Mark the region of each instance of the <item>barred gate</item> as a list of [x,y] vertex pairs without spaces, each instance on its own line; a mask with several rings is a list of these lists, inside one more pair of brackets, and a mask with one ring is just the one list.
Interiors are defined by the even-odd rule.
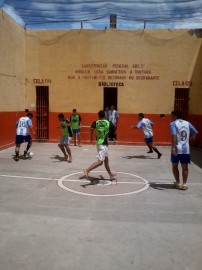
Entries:
[[175,94],[174,109],[177,109],[181,111],[182,113],[182,119],[187,120],[189,108],[189,89],[187,88],[176,88],[175,90]]
[[47,140],[49,137],[49,131],[48,133],[49,127],[49,87],[47,86],[36,86],[36,139],[41,140]]

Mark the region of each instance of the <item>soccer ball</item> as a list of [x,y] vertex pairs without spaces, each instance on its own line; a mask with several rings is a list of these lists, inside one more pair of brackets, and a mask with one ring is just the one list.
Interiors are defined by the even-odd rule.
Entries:
[[33,157],[33,152],[28,152],[28,157],[31,157],[29,158]]

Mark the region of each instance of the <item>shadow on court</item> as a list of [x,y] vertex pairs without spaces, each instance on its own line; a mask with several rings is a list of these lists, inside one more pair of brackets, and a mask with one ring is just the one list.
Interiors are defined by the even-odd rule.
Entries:
[[141,155],[136,155],[134,156],[125,156],[122,158],[129,159],[134,159],[132,158],[141,159],[157,159],[149,156]]
[[[31,160],[32,158],[32,157],[21,155],[19,155],[19,159],[22,160]],[[12,155],[12,159],[15,160],[16,160],[16,156],[14,155]]]
[[54,159],[55,161],[53,162],[60,162],[64,161],[67,162],[67,160],[65,159],[66,158],[58,155],[56,155],[51,157],[50,158],[50,159]]
[[158,190],[173,189],[175,189],[173,185],[174,184],[168,184],[164,183],[166,184],[162,183],[157,183],[151,182],[150,185],[151,188]]
[[88,186],[96,185],[100,184],[104,185],[105,183],[105,181],[113,181],[110,179],[106,178],[105,179],[103,175],[99,175],[99,177],[96,177],[88,176],[88,180],[86,177],[86,175],[82,175],[84,176],[79,177],[80,180],[85,179],[89,181],[89,183],[84,184],[80,185],[81,187],[86,188]]

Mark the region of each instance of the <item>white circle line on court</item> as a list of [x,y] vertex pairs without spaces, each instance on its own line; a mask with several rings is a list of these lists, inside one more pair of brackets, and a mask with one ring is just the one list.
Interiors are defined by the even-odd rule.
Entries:
[[[129,192],[113,194],[98,194],[86,193],[74,190],[67,187],[62,183],[65,181],[69,181],[65,179],[72,176],[79,174],[84,173],[82,170],[81,172],[71,173],[73,174],[66,175],[62,177],[58,180],[58,186],[67,191],[80,195],[88,196],[99,197],[109,197],[122,196],[136,194],[144,191],[148,189],[150,185],[149,186],[149,181],[137,175],[131,174],[132,173],[119,172],[115,172],[118,174],[123,174],[128,175],[141,179],[144,183],[145,185],[141,189]],[[105,171],[95,171],[94,172],[102,173]]]

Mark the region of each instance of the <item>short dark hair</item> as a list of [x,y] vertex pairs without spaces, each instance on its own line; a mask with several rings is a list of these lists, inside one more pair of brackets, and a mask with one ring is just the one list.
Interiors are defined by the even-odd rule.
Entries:
[[29,112],[26,114],[27,117],[32,118],[33,116],[33,114]]
[[64,114],[63,113],[59,113],[61,114],[58,114],[58,118],[64,118]]
[[75,112],[78,110],[74,109],[71,111]]
[[178,109],[176,109],[172,111],[171,114],[172,115],[178,117],[176,118],[181,118],[182,116],[182,112]]
[[105,113],[104,110],[100,110],[98,113],[98,115],[100,118],[104,118],[105,117]]
[[144,118],[144,114],[143,113],[139,113],[138,116],[142,118]]

